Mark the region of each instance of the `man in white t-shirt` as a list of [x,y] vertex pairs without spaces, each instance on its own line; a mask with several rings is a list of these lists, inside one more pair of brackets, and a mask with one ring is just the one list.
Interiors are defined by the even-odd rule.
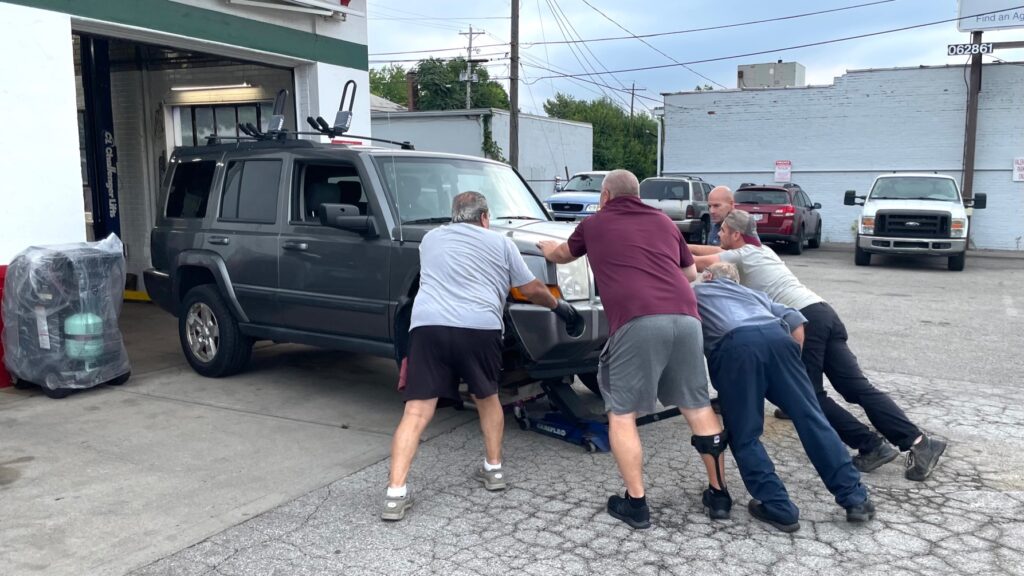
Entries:
[[489,214],[485,196],[476,192],[463,192],[453,199],[452,224],[427,232],[420,245],[421,283],[412,310],[406,386],[403,390],[405,410],[392,442],[390,476],[381,517],[385,520],[401,520],[413,502],[406,486],[406,480],[422,434],[432,418],[439,401],[460,402],[459,383],[465,381],[478,409],[485,447],[485,459],[474,475],[488,490],[504,490],[507,486],[507,475],[502,469],[501,450],[504,426],[503,410],[497,395],[502,366],[503,308],[511,287],[515,287],[532,302],[550,309],[574,332],[574,324],[581,320],[576,310],[563,300],[557,300],[543,283],[535,278],[510,238],[489,230]]
[[[756,223],[745,210],[733,210],[724,218],[720,232],[721,252],[695,258],[699,271],[719,261],[733,264],[739,269],[742,285],[764,292],[777,303],[799,310],[808,321],[805,327],[805,339],[801,356],[822,408],[828,420],[845,444],[859,451],[852,461],[861,472],[869,472],[897,458],[899,454],[889,443],[908,453],[905,478],[921,482],[931,474],[946,447],[946,440],[926,435],[912,423],[901,408],[886,393],[875,388],[864,375],[855,356],[849,348],[847,330],[835,310],[822,298],[804,286],[771,248],[762,246],[756,236]],[[885,440],[825,394],[822,376],[827,376],[834,389],[848,402],[862,407],[872,424]]]

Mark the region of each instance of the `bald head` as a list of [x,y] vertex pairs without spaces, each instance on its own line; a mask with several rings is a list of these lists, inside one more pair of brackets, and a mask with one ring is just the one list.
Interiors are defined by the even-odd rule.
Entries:
[[603,180],[602,188],[607,191],[609,200],[624,196],[639,196],[639,182],[636,176],[628,170],[618,169],[610,172]]
[[717,223],[721,223],[727,214],[733,210],[734,206],[734,198],[732,190],[725,186],[718,186],[713,188],[708,197],[708,202],[712,220]]

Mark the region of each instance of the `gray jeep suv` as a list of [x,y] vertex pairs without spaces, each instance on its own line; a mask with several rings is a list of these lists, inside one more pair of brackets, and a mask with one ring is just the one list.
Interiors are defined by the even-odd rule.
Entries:
[[255,340],[291,342],[400,359],[405,355],[410,314],[419,284],[419,242],[428,231],[449,221],[452,198],[461,191],[476,190],[486,195],[492,215],[491,228],[512,237],[535,276],[578,309],[586,323],[581,334],[569,334],[555,315],[510,293],[505,314],[504,385],[514,385],[578,374],[592,376],[608,333],[607,323],[586,258],[564,266],[547,263],[535,245],[540,239],[566,240],[574,226],[551,221],[539,200],[515,171],[505,164],[473,157],[372,147],[335,145],[295,139],[273,139],[177,149],[172,156],[159,204],[161,209],[151,236],[152,268],[145,271],[145,283],[151,299],[179,319],[180,340],[186,360],[201,376],[227,376],[245,368]]

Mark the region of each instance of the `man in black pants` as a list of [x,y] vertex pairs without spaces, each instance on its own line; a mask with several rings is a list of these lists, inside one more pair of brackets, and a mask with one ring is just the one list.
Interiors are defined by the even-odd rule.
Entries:
[[833,387],[848,402],[860,405],[875,428],[902,451],[909,451],[905,475],[910,480],[923,481],[931,474],[946,447],[946,441],[923,434],[887,394],[875,388],[862,373],[856,358],[848,346],[846,328],[834,309],[820,297],[803,285],[770,248],[761,246],[755,240],[756,224],[746,211],[734,210],[724,219],[720,234],[722,252],[695,258],[699,271],[719,261],[733,263],[739,270],[743,285],[764,292],[776,302],[800,311],[808,321],[802,359],[826,417],[845,444],[860,452],[853,460],[859,471],[869,472],[897,458],[899,453],[874,432],[827,395],[823,386],[823,375],[827,376]]

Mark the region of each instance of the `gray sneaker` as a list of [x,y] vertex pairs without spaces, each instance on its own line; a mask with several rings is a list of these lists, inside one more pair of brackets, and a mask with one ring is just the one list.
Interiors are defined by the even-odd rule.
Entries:
[[381,519],[387,521],[398,521],[403,519],[407,510],[411,508],[414,501],[411,493],[407,493],[405,497],[389,497],[385,494],[384,502],[381,515]]
[[474,473],[474,478],[483,483],[485,489],[492,491],[506,490],[507,486],[506,475],[503,468],[491,471],[486,471],[482,466]]
[[920,442],[910,448],[906,464],[905,477],[913,481],[923,481],[928,478],[936,466],[940,457],[944,452],[947,446],[947,442],[939,438],[925,436]]

